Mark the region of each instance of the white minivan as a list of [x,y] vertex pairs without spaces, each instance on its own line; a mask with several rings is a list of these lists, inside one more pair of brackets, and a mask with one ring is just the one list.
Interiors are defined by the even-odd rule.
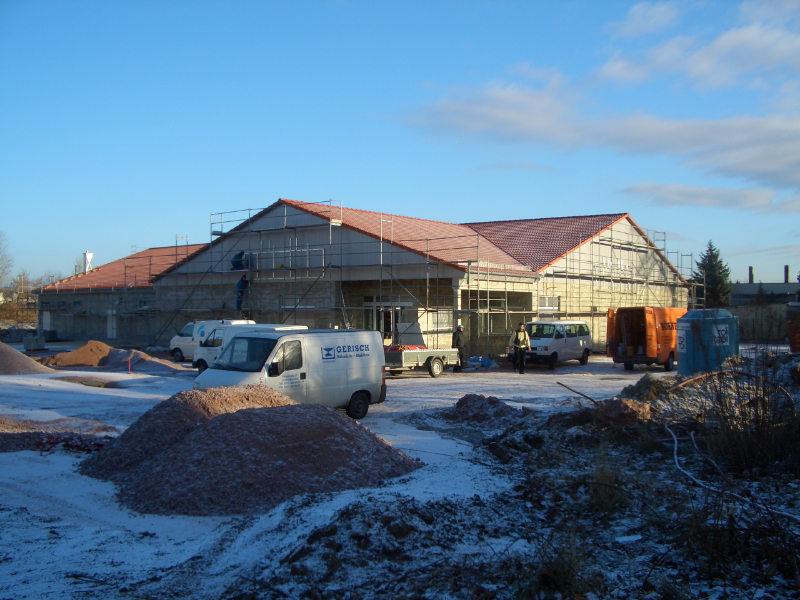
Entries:
[[187,323],[176,335],[172,337],[169,343],[169,347],[170,353],[176,362],[181,362],[185,360],[193,360],[195,351],[198,346],[207,335],[217,326],[223,324],[240,324],[255,323],[255,321],[249,320],[226,320],[219,319],[215,320],[207,320]]
[[256,330],[272,331],[277,330],[289,331],[296,330],[308,330],[306,325],[261,324],[250,321],[242,321],[217,326],[207,334],[195,350],[191,365],[201,372],[213,364],[231,338],[237,334],[245,331]]
[[578,360],[582,366],[587,364],[592,347],[592,339],[588,322],[583,320],[540,320],[526,323],[525,327],[529,334],[531,347],[526,354],[528,362],[546,363],[551,369],[555,368],[556,363],[568,360]]
[[365,416],[370,405],[383,402],[386,396],[385,369],[382,338],[379,332],[360,330],[329,330],[265,331],[249,330],[239,332],[230,340],[216,362],[197,376],[194,383],[195,389],[223,386],[264,385],[282,392],[299,403],[322,404],[337,408],[345,408],[350,418],[359,419]]

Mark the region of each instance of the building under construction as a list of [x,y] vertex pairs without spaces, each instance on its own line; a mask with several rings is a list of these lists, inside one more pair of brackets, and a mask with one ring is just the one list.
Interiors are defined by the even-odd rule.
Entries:
[[504,352],[510,332],[518,322],[539,318],[583,318],[590,322],[597,352],[604,348],[607,309],[623,306],[687,306],[690,286],[664,254],[627,213],[495,222],[455,224],[343,207],[332,203],[308,203],[282,199],[265,209],[211,214],[210,242],[153,278],[153,309],[159,315],[151,343],[162,344],[188,320],[247,316],[259,322],[299,323],[315,327],[349,327],[381,330],[385,343],[423,343],[432,348],[448,347],[455,324],[465,324],[471,354],[494,355]]

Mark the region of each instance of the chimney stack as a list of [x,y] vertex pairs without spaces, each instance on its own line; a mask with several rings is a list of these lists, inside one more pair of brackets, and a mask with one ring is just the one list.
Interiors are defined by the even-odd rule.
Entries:
[[92,268],[92,261],[94,253],[87,251],[85,251],[83,255],[83,272],[88,273]]
[[748,283],[753,284],[754,282],[754,273],[753,266],[749,266],[748,269]]
[[784,265],[784,283],[789,283],[789,265]]

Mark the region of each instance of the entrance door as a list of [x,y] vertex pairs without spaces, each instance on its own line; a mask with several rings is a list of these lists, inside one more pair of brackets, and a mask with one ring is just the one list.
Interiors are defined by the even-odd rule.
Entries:
[[365,308],[365,321],[367,329],[376,330],[380,332],[384,340],[394,340],[396,335],[397,323],[401,320],[400,318],[402,307],[393,304],[389,305],[381,305],[377,303],[369,303]]

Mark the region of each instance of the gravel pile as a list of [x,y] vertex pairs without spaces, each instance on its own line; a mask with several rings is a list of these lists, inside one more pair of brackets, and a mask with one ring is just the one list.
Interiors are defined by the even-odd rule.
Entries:
[[52,373],[53,370],[41,364],[4,343],[0,342],[0,375],[15,375]]
[[384,480],[408,473],[421,466],[337,410],[317,405],[297,405],[278,392],[257,385],[179,393],[146,413],[114,442],[81,463],[80,471],[87,475],[113,481],[118,485],[118,498],[129,507],[142,513],[201,515],[222,515],[263,513],[298,494],[328,492],[378,485]]

